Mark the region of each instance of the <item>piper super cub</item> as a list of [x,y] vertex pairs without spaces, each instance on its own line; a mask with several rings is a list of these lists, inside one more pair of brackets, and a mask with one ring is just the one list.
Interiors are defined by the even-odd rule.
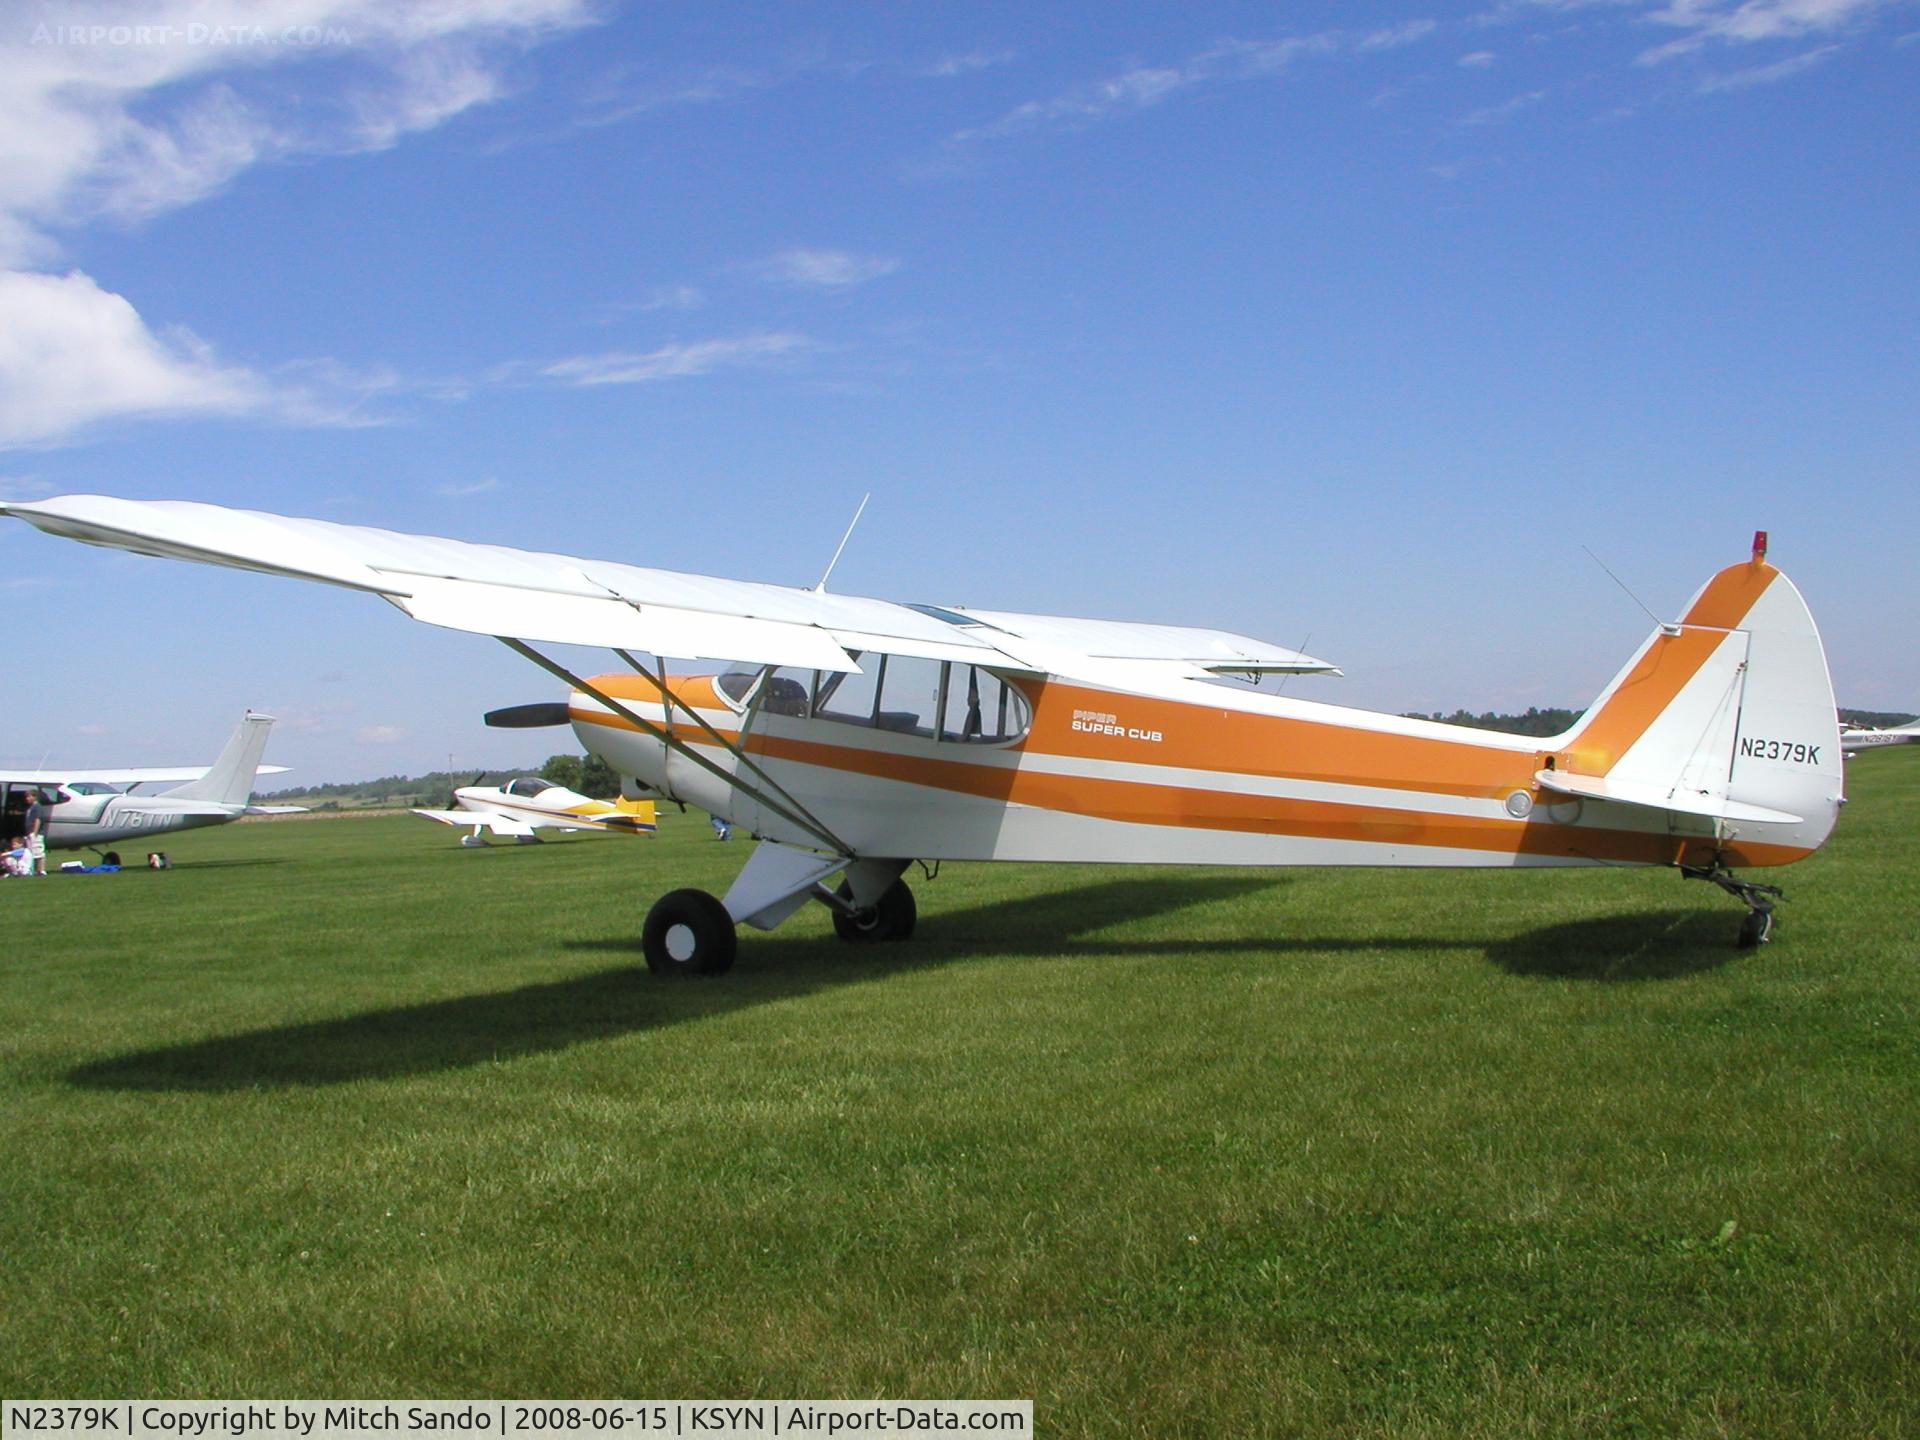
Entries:
[[[901,877],[913,861],[986,859],[1244,865],[1531,866],[1660,865],[1714,883],[1746,903],[1742,946],[1770,938],[1774,887],[1737,879],[1732,868],[1779,866],[1809,855],[1831,834],[1843,796],[1836,708],[1821,641],[1805,603],[1756,535],[1751,557],[1714,574],[1675,623],[1660,625],[1571,729],[1544,740],[1361,711],[1252,690],[1225,677],[1334,670],[1311,656],[1227,632],[888,602],[708,577],[204,505],[79,496],[0,505],[48,533],[133,551],[315,580],[379,595],[418,620],[494,636],[571,686],[570,700],[547,710],[640,790],[696,806],[750,831],[760,842],[724,898],[678,889],[655,903],[643,927],[643,952],[657,973],[721,973],[734,961],[737,922],[770,930],[812,898],[831,907],[837,932],[850,940],[904,939],[915,927],[915,900]],[[581,677],[533,647],[535,641],[609,647],[626,670]],[[728,675],[675,677],[640,652],[744,664]]]

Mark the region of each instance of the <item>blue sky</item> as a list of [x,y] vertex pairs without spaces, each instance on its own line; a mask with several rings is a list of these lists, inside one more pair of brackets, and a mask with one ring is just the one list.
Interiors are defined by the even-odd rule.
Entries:
[[[833,584],[889,598],[1220,626],[1312,650],[1348,670],[1289,692],[1393,711],[1585,703],[1649,628],[1588,549],[1664,616],[1763,528],[1820,619],[1843,704],[1920,708],[1911,551],[1920,534],[1920,5],[1906,0],[1490,0],[1477,5],[618,4],[611,0],[47,3],[0,17],[0,494],[188,498],[778,582],[812,584],[864,492],[874,496]],[[7,668],[36,677],[5,715],[0,764],[185,763],[208,757],[247,705],[282,717],[269,755],[307,780],[538,761],[564,737],[484,731],[481,710],[554,694],[551,681],[489,640],[421,627],[366,596],[81,548],[0,525]]]

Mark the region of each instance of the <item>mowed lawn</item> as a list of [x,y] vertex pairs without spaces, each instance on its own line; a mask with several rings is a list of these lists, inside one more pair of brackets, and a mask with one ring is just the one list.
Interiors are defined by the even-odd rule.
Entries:
[[465,852],[453,831],[409,817],[250,823],[175,839],[173,871],[0,883],[0,1391],[8,1396],[1033,1397],[1042,1436],[1902,1435],[1920,1432],[1920,751],[1851,762],[1854,802],[1819,857],[1771,876],[1789,889],[1773,945],[1736,952],[1737,904],[1672,872],[1277,872],[953,865],[917,889],[921,931],[907,945],[843,947],[816,906],[773,935],[746,932],[731,976],[672,984],[644,972],[636,937],[653,898],[688,883],[722,892],[749,851],[668,810],[658,840],[586,837]]

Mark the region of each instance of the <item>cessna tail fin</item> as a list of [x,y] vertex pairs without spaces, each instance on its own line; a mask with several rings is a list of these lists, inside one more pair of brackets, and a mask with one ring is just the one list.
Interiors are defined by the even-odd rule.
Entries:
[[172,798],[207,801],[239,807],[247,806],[255,781],[256,773],[274,718],[248,711],[218,758],[202,777],[163,793]]
[[[1712,819],[1720,836],[1809,851],[1828,838],[1842,802],[1842,757],[1832,686],[1820,638],[1809,610],[1794,585],[1765,559],[1764,539],[1757,538],[1752,560],[1719,571],[1694,598],[1680,623],[1660,626],[1574,728],[1553,742],[1550,768],[1539,775],[1543,786],[1582,797],[1667,810],[1672,815]],[[1757,848],[1746,863],[1765,863]]]

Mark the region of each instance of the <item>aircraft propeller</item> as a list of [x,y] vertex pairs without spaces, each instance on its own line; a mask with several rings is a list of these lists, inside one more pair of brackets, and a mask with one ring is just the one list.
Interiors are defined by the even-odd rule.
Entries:
[[486,726],[498,728],[540,728],[563,725],[569,722],[568,707],[566,702],[538,702],[501,708],[486,713],[483,718]]

